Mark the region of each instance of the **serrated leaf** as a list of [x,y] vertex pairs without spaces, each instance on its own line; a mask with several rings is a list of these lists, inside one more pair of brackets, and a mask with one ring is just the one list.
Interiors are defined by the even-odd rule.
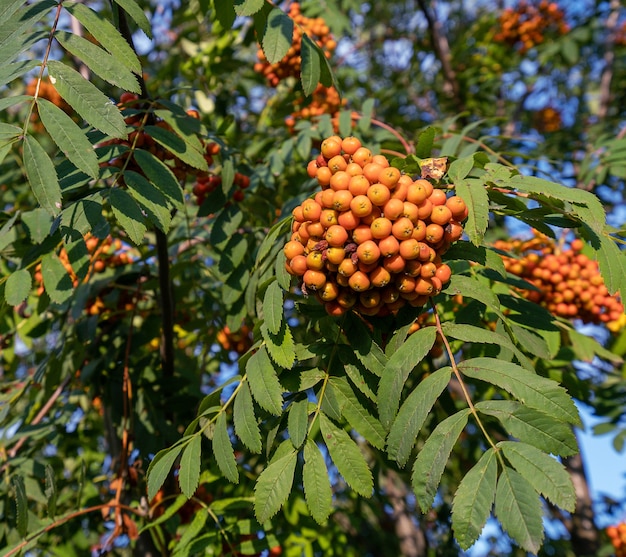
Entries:
[[276,245],[278,237],[282,235],[291,223],[292,219],[291,217],[286,217],[277,222],[269,231],[265,237],[256,255],[256,265],[260,266],[263,261]]
[[500,308],[500,303],[497,297],[486,283],[482,283],[472,277],[461,275],[452,275],[451,279],[446,288],[446,293],[450,296],[457,294],[461,294],[465,297],[474,299],[484,304],[499,317],[504,321],[507,321]]
[[291,450],[290,452],[272,462],[258,477],[255,488],[255,500],[254,505],[256,518],[262,524],[273,517],[287,500],[292,488],[297,459],[297,451]]
[[55,168],[50,158],[44,149],[34,137],[28,134],[24,136],[23,149],[23,160],[27,177],[36,198],[40,205],[53,216],[57,216],[61,209],[62,195]]
[[420,132],[415,149],[415,155],[420,159],[428,158],[432,156],[432,152],[436,131],[434,127],[430,126]]
[[95,128],[114,138],[125,138],[127,134],[126,125],[123,117],[118,107],[92,83],[84,78],[80,73],[59,61],[48,60],[48,69],[51,81],[63,99],[87,122]]
[[[454,160],[450,165],[447,172],[449,178],[455,185],[465,179],[472,169],[474,165],[474,155],[464,157]],[[469,184],[463,184],[466,186]]]
[[139,206],[127,191],[116,188],[112,188],[109,193],[109,200],[114,215],[133,243],[139,246],[142,242],[147,229],[145,222],[144,216]]
[[322,413],[319,414],[320,428],[323,440],[327,447],[331,458],[338,471],[350,487],[359,494],[365,497],[371,497],[373,488],[373,481],[372,474],[358,446],[346,431],[337,427],[331,420]]
[[55,303],[61,304],[69,299],[73,292],[73,282],[66,269],[57,255],[52,252],[43,256],[41,262],[41,270],[44,287],[50,298]]
[[261,407],[272,414],[278,416],[282,413],[282,388],[279,381],[273,364],[263,344],[250,358],[246,364],[246,370],[251,392],[254,398]]
[[453,448],[467,423],[470,409],[463,409],[438,424],[419,452],[413,467],[411,481],[418,505],[423,513],[427,512],[432,505],[446,464]]
[[261,43],[263,48],[263,52],[269,63],[273,64],[278,62],[284,58],[292,44],[294,25],[293,20],[280,9],[275,7],[269,12],[266,25]]
[[166,199],[160,190],[146,179],[143,175],[136,172],[128,170],[124,172],[124,180],[129,192],[135,200],[145,212],[152,223],[166,234],[169,230],[172,216]]
[[131,18],[139,27],[144,32],[148,38],[152,39],[152,31],[150,22],[143,10],[134,0],[114,0]]
[[536,491],[555,505],[569,512],[574,512],[576,504],[576,495],[571,477],[564,466],[554,458],[531,445],[522,442],[502,441],[496,445],[501,449],[503,454],[514,468],[533,486]]
[[288,428],[289,437],[293,445],[296,449],[301,447],[307,437],[308,427],[308,418],[309,412],[308,407],[309,403],[307,398],[306,398],[293,402],[289,407],[287,430]]
[[137,77],[123,64],[108,52],[86,39],[82,37],[69,32],[57,31],[55,37],[64,49],[87,65],[91,71],[107,82],[124,90],[140,94],[141,90]]
[[0,140],[4,142],[5,141],[16,140],[20,138],[22,134],[23,129],[17,126],[0,122]]
[[508,182],[503,185],[507,187],[512,187],[524,192],[552,198],[573,203],[572,212],[584,223],[589,226],[598,234],[602,234],[606,221],[606,214],[598,197],[587,191],[574,187],[569,187],[536,177],[524,175],[517,175],[510,178]]
[[32,278],[30,272],[26,269],[20,269],[10,274],[6,280],[4,293],[6,301],[9,305],[17,306],[27,298],[30,292],[32,285]]
[[10,63],[3,66],[0,70],[0,86],[4,86],[11,82],[17,78],[22,76],[40,65],[41,63],[35,60],[25,60],[23,61]]
[[180,460],[180,466],[178,472],[178,480],[182,492],[188,499],[192,497],[198,486],[200,474],[201,452],[201,435],[194,435],[183,451]]
[[184,202],[182,189],[176,178],[168,166],[151,153],[142,149],[136,149],[133,154],[135,160],[145,175],[152,184],[159,189],[164,196],[168,199],[174,208],[182,208]]
[[542,508],[539,497],[527,480],[512,468],[505,467],[500,475],[496,491],[495,506],[495,514],[504,529],[519,546],[535,555],[540,548],[543,536]]
[[239,476],[233,448],[227,428],[227,418],[225,412],[221,412],[217,418],[213,435],[213,452],[218,466],[223,475],[232,483],[239,483]]
[[467,550],[479,537],[491,512],[495,497],[497,481],[497,460],[495,450],[490,447],[479,460],[466,474],[460,483],[452,503],[452,526],[456,540],[463,550]]
[[272,359],[280,366],[286,369],[290,369],[293,365],[295,361],[295,346],[292,334],[286,320],[282,320],[279,332],[276,334],[271,333],[268,328],[266,323],[262,323],[260,328],[262,336],[265,341],[268,352]]
[[254,453],[260,454],[262,450],[261,436],[255,413],[253,401],[248,382],[244,381],[241,385],[235,399],[233,407],[233,420],[235,433],[246,447]]
[[150,463],[147,472],[147,494],[150,501],[153,499],[163,484],[182,449],[185,445],[178,444],[169,448],[163,449],[157,453]]
[[53,469],[50,464],[46,464],[45,471],[45,488],[44,493],[47,500],[47,513],[50,518],[54,518],[56,514],[56,505],[58,493]]
[[191,521],[182,534],[176,541],[175,547],[171,554],[171,557],[187,557],[195,553],[191,551],[191,549],[193,544],[198,538],[202,531],[206,529],[206,522],[209,515],[206,511],[203,510],[195,513]]
[[472,243],[477,246],[481,243],[488,225],[489,215],[489,200],[486,188],[481,180],[465,179],[455,183],[455,193],[464,200],[469,210],[467,219],[464,224],[464,229]]
[[504,389],[525,404],[563,421],[576,425],[580,425],[580,417],[573,401],[564,388],[554,381],[539,376],[514,363],[488,358],[474,358],[460,363],[458,367],[461,372],[470,377],[484,381]]
[[279,334],[283,320],[283,291],[278,283],[274,281],[267,287],[263,301],[263,311],[264,319],[269,331],[274,334]]
[[596,251],[596,255],[601,275],[610,294],[614,294],[619,291],[622,300],[626,299],[626,256],[624,252],[618,248],[615,242],[610,238],[603,235],[600,238],[600,246]]
[[368,330],[360,319],[352,314],[347,314],[344,323],[344,332],[357,358],[361,361],[368,371],[379,377],[381,377],[387,364],[387,358],[383,351],[372,338]]
[[53,140],[65,155],[78,169],[93,178],[98,178],[99,170],[97,156],[92,145],[83,131],[65,112],[48,100],[43,98],[38,98],[37,103],[39,115],[44,126]]
[[114,25],[93,10],[82,4],[67,4],[66,8],[73,16],[80,21],[89,32],[100,44],[104,48],[110,53],[127,68],[139,76],[142,71],[141,64],[136,54],[133,49]]
[[28,524],[29,520],[28,511],[28,504],[23,476],[15,474],[11,476],[11,485],[13,489],[16,508],[16,528],[20,537],[24,538],[28,531]]
[[183,140],[180,136],[173,132],[162,127],[154,125],[146,125],[144,128],[146,133],[154,139],[159,144],[182,161],[187,164],[202,171],[208,171],[208,165],[202,153],[195,149],[188,143]]
[[303,33],[301,43],[301,83],[305,95],[311,95],[316,88],[320,80],[321,75],[320,58],[317,46],[313,42],[306,33]]
[[234,0],[233,4],[234,4],[235,13],[239,16],[249,16],[253,15],[264,7],[265,0]]
[[452,368],[446,367],[436,371],[421,381],[410,394],[400,408],[390,429],[387,441],[387,452],[390,458],[394,459],[401,466],[405,465],[415,444],[418,434],[434,404],[448,384],[451,376]]
[[303,484],[306,503],[313,518],[317,523],[321,525],[325,524],[332,510],[332,492],[325,460],[318,446],[313,441],[308,440],[304,448]]
[[578,445],[574,434],[570,426],[562,421],[558,421],[544,412],[528,407],[517,401],[492,400],[494,401],[482,401],[474,404],[478,411],[498,418],[504,427],[511,436],[549,453],[562,456],[570,456],[578,452]]
[[360,402],[346,379],[342,377],[331,377],[327,389],[331,388],[335,390],[335,395],[340,406],[342,414],[346,419],[352,428],[361,435],[373,446],[379,449],[384,449],[386,433],[382,425]]
[[381,423],[388,430],[397,412],[403,387],[410,373],[428,353],[434,344],[436,337],[436,327],[424,327],[408,337],[404,344],[390,357],[385,367],[380,381],[378,393],[378,405]]

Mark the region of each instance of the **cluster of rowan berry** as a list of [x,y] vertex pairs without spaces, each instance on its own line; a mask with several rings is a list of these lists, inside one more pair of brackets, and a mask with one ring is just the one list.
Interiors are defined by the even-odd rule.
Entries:
[[517,47],[522,54],[545,41],[546,35],[565,35],[570,29],[564,18],[564,12],[556,3],[542,0],[537,4],[524,0],[520,0],[516,7],[505,8],[499,18],[500,29],[493,40]]
[[217,332],[216,339],[220,346],[226,351],[234,351],[241,355],[245,353],[252,345],[253,341],[252,330],[245,322],[238,331],[231,331],[229,327],[225,326]]
[[[194,195],[198,206],[202,205],[207,196],[212,192],[221,187],[222,181],[222,176],[208,173],[201,173],[196,176],[195,183],[192,189]],[[242,173],[236,172],[233,181],[235,188],[232,195],[233,200],[239,202],[243,201],[244,197],[244,190],[248,188],[250,184],[250,178]]]
[[615,557],[626,557],[626,522],[621,522],[620,524],[608,526],[606,530],[608,536],[615,550]]
[[[311,96],[310,102],[304,105],[305,99],[303,98],[294,102],[297,108],[286,120],[286,126],[292,131],[297,121],[314,119],[324,114],[336,115],[342,107],[346,105],[346,100],[342,99],[336,88],[332,87],[326,87],[319,83]],[[337,124],[334,129],[339,129]]]
[[555,132],[561,129],[562,125],[562,121],[561,112],[553,107],[549,106],[537,111],[534,116],[534,125],[537,130],[542,133],[548,133]]
[[283,59],[273,64],[268,61],[260,47],[257,54],[259,60],[254,66],[255,71],[264,75],[272,87],[276,87],[280,81],[290,77],[299,78],[301,71],[301,45],[303,32],[324,51],[329,58],[336,47],[336,42],[333,38],[328,27],[323,18],[310,18],[303,15],[300,10],[299,2],[293,2],[290,6],[288,14],[295,24],[291,46]]
[[321,154],[307,165],[307,173],[312,178],[316,178],[321,190],[293,210],[292,236],[284,247],[287,272],[301,278],[301,287],[304,293],[313,293],[331,315],[340,315],[349,310],[368,316],[394,313],[406,304],[416,307],[424,306],[430,297],[438,294],[451,277],[451,268],[440,258],[463,233],[462,222],[469,212],[464,201],[458,196],[448,196],[443,189],[437,189],[426,179],[415,180],[389,164],[385,156],[374,154],[355,137],[330,136],[321,143]]
[[554,315],[570,319],[579,319],[585,323],[606,324],[611,329],[624,327],[624,307],[619,298],[609,292],[600,273],[597,261],[589,259],[585,254],[581,253],[584,243],[579,239],[574,239],[567,248],[562,247],[554,240],[542,234],[536,233],[534,237],[528,240],[517,239],[508,241],[500,240],[494,243],[495,248],[512,255],[502,255],[506,270],[512,274],[524,279],[533,285],[535,289],[522,290],[521,294],[526,298],[545,307]]

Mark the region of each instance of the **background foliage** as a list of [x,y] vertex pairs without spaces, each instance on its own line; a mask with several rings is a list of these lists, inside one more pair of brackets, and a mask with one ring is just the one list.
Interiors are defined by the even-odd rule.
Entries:
[[[626,319],[620,302],[626,290],[624,231],[626,14],[618,1],[549,2],[355,2],[350,0],[275,4],[261,0],[152,3],[118,0],[110,4],[11,0],[0,7],[0,110],[0,367],[1,497],[0,546],[11,556],[27,549],[40,555],[125,554],[158,555],[459,555],[474,544],[486,524],[507,534],[482,541],[485,554],[597,555],[623,551],[624,527],[598,530],[576,439],[579,416],[574,401],[590,406],[600,419],[597,434],[611,434],[616,452],[624,451]],[[462,239],[441,255],[453,276],[427,305],[373,317],[351,311],[335,318],[287,272],[285,251],[299,206],[321,189],[316,168],[326,164],[322,140],[336,134],[354,137],[405,173],[461,197],[469,209]],[[619,520],[624,494],[612,493],[606,511]]]

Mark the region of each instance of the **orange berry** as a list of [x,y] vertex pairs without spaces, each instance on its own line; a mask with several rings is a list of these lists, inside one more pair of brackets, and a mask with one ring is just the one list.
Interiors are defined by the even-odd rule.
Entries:
[[368,149],[364,147],[360,147],[352,154],[351,161],[356,163],[363,167],[367,164],[372,161],[373,156],[372,152]]
[[325,238],[329,245],[335,247],[341,247],[347,242],[348,238],[348,234],[347,230],[343,227],[338,224],[336,225],[332,225],[326,230],[326,234]]
[[360,218],[356,215],[350,210],[340,212],[337,218],[338,224],[347,230],[351,231],[355,229],[360,223]]
[[379,174],[378,181],[390,189],[394,189],[399,180],[401,173],[399,169],[391,166],[386,168]]
[[405,240],[411,237],[413,232],[414,226],[410,219],[406,217],[401,217],[394,222],[392,226],[392,234],[399,240]]
[[[435,205],[432,210],[430,217],[431,223],[442,225],[446,225],[452,217],[452,212],[447,206],[443,205]],[[434,190],[437,191],[442,191],[440,190]]]
[[326,282],[326,276],[323,272],[316,270],[308,269],[303,276],[303,281],[307,288],[313,290],[319,290],[323,288]]
[[341,145],[343,151],[348,154],[352,155],[362,146],[361,141],[357,138],[353,136],[348,136],[342,140]]
[[382,166],[373,162],[370,162],[363,167],[363,175],[368,179],[371,184],[377,183],[380,175],[383,170]]
[[392,230],[392,222],[388,218],[382,217],[378,217],[371,223],[370,227],[372,231],[372,237],[378,239],[382,239],[387,237],[391,234]]
[[361,271],[357,271],[351,275],[348,281],[350,288],[357,292],[361,292],[369,289],[371,285],[370,279],[369,279],[367,274]]
[[354,196],[346,189],[344,190],[340,190],[335,192],[333,198],[333,208],[339,211],[346,211],[350,209],[350,204]]
[[361,194],[353,197],[350,203],[350,209],[356,216],[361,217],[367,216],[371,213],[372,209],[372,201],[365,195]]
[[326,160],[331,159],[336,156],[341,154],[342,148],[342,141],[333,137],[329,137],[324,140],[321,145],[321,153]]
[[392,235],[386,237],[379,240],[378,245],[380,249],[382,257],[388,257],[399,253],[400,245],[399,241]]
[[389,219],[394,220],[401,216],[404,211],[404,202],[399,199],[391,197],[383,206],[383,213],[385,217]]
[[380,249],[378,245],[375,241],[371,240],[366,240],[366,241],[358,245],[356,252],[359,260],[360,261],[366,264],[375,263],[377,262],[381,255]]
[[428,198],[434,206],[445,205],[447,198],[446,191],[439,189],[433,189],[432,193]]
[[369,181],[363,174],[357,175],[351,177],[348,184],[348,189],[354,196],[361,195],[366,195],[368,190],[371,185]]

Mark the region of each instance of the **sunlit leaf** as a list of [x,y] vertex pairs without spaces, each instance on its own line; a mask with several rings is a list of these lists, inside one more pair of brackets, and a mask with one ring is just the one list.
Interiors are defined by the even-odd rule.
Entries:
[[254,505],[256,518],[261,524],[273,517],[286,501],[291,491],[297,460],[297,453],[294,448],[293,450],[271,463],[259,476],[255,488],[255,501]]
[[44,149],[34,137],[30,135],[25,135],[23,145],[23,158],[27,177],[36,198],[40,205],[53,216],[59,215],[61,208],[62,195],[55,168],[50,158]]
[[246,369],[251,392],[254,398],[260,406],[269,412],[275,415],[280,415],[282,411],[282,388],[280,384],[273,364],[269,357],[265,346],[261,346],[250,358],[247,362]]
[[239,474],[237,469],[237,465],[231,440],[228,431],[227,424],[227,420],[225,412],[220,412],[215,423],[215,427],[212,440],[213,448],[213,452],[218,466],[225,478],[234,483],[238,483],[239,479]]
[[201,444],[202,437],[199,435],[194,435],[182,452],[178,474],[178,479],[181,490],[184,495],[189,499],[194,494],[198,486],[200,474]]
[[313,441],[308,440],[304,448],[303,484],[306,503],[313,518],[318,524],[322,525],[326,523],[332,509],[332,494],[330,482],[326,464],[319,448]]

